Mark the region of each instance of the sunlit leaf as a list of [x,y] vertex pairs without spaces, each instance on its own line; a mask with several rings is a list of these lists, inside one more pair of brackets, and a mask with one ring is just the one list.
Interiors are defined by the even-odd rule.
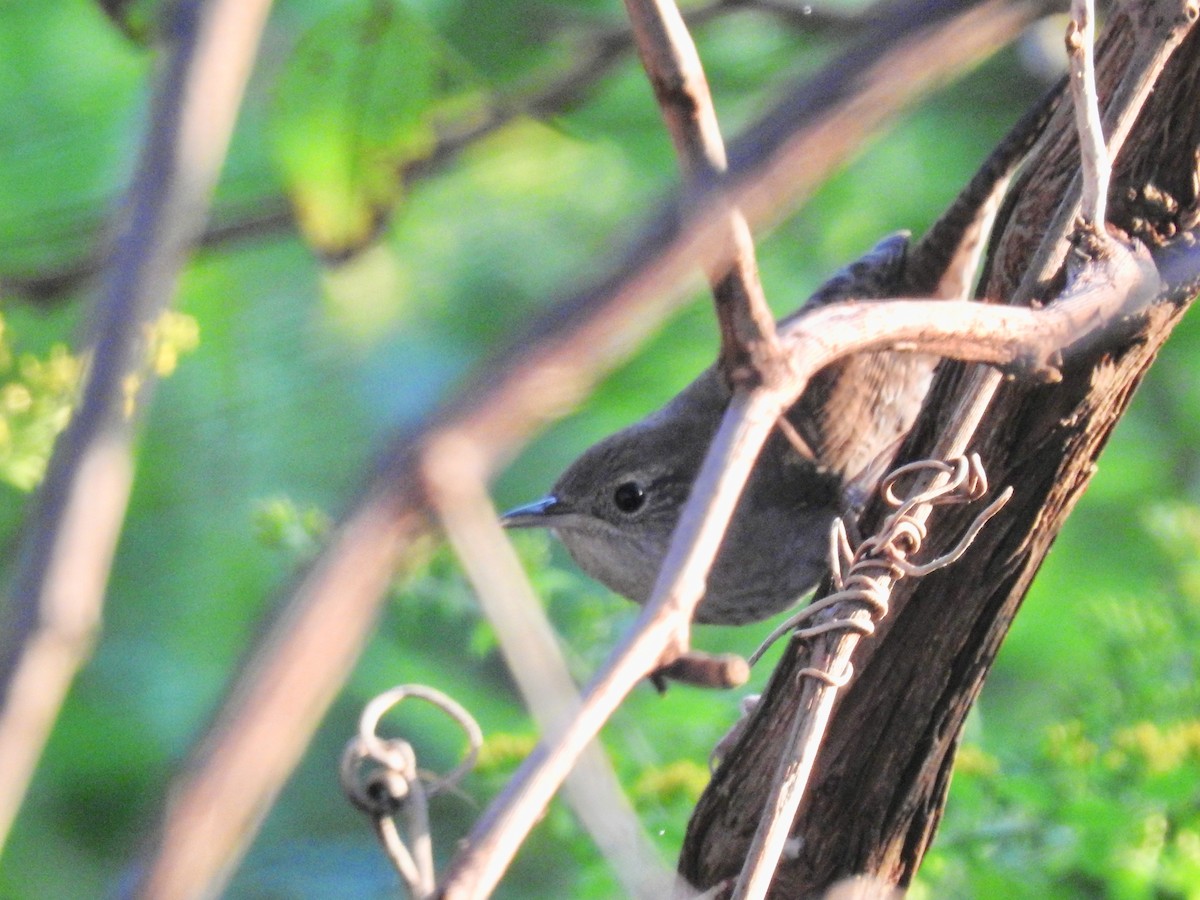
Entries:
[[0,479],[23,491],[29,491],[40,482],[56,438],[68,422],[80,373],[80,361],[61,344],[56,344],[44,359],[29,353],[15,354],[5,338],[4,320],[0,317]]
[[277,86],[272,122],[273,150],[306,237],[325,255],[339,257],[367,242],[401,193],[401,164],[426,152],[434,136],[427,116],[436,78],[436,47],[427,29],[393,0],[363,0],[346,5],[320,20],[299,41]]

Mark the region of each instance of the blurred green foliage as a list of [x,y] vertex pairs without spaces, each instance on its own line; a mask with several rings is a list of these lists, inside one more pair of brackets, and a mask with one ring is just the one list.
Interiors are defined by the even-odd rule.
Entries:
[[314,246],[331,256],[362,245],[399,199],[400,180],[395,176],[405,162],[427,154],[434,140],[432,121],[438,57],[431,32],[393,0],[335,6],[305,32],[287,60],[276,87],[271,127],[275,157],[293,203],[300,226]]
[[1020,745],[988,739],[995,710],[986,701],[974,724],[978,726],[956,768],[952,797],[938,843],[923,868],[924,897],[1004,892],[1059,898],[1082,897],[1200,897],[1200,682],[1197,678],[1196,649],[1200,641],[1200,585],[1195,576],[1200,554],[1200,509],[1175,502],[1144,509],[1145,547],[1164,554],[1163,564],[1136,595],[1099,594],[1079,603],[1074,624],[1090,633],[1097,654],[1090,665],[1077,667],[1065,690],[1077,699],[1065,708],[1055,704],[1055,717],[1041,716]]
[[[0,867],[0,897],[99,897],[119,884],[149,817],[292,570],[314,551],[385,435],[422,417],[477,362],[559,292],[593,273],[676,179],[669,141],[632,53],[552,117],[517,117],[406,183],[394,175],[424,155],[434,134],[470,130],[483,111],[555,82],[588,47],[589,35],[621,24],[620,4],[587,0],[280,0],[274,11],[216,199],[215,223],[291,204],[303,228],[268,226],[199,253],[190,264],[152,365],[176,372],[158,388],[139,443],[137,481],[111,581],[103,639],[75,685]],[[1196,897],[1200,876],[1200,745],[1195,664],[1200,605],[1200,383],[1192,376],[1200,335],[1186,320],[1154,369],[1027,601],[969,726],[945,822],[916,889],[924,896]],[[163,3],[108,4],[125,23],[122,31],[92,2],[0,4],[0,172],[0,340],[0,530],[9,549],[78,375],[80,320],[90,285],[60,289],[96,249],[137,155]],[[397,885],[366,824],[337,793],[335,765],[363,701],[398,682],[423,681],[451,694],[477,715],[488,738],[483,763],[458,795],[438,796],[433,811],[439,853],[447,854],[535,737],[464,578],[446,549],[430,545],[398,584],[374,639],[235,877],[230,897],[393,896]],[[914,110],[760,243],[767,296],[785,313],[834,268],[893,230],[925,228],[1040,86],[1008,51]],[[738,697],[676,688],[661,698],[648,687],[635,692],[603,737],[652,839],[673,860],[712,745],[736,718]],[[536,497],[582,447],[668,398],[713,358],[712,317],[700,293],[577,413],[534,441],[495,486],[501,506]],[[732,10],[697,32],[720,112],[730,134],[754,120],[787,83],[829,56],[829,46],[762,13]],[[518,546],[582,680],[632,621],[632,609],[580,575],[545,537],[522,535]],[[613,897],[617,882],[565,809],[555,804],[500,891],[506,897]],[[447,769],[461,751],[459,735],[435,721],[402,711],[387,726],[412,736],[426,768]],[[742,629],[699,628],[703,648],[748,653],[772,624]]]

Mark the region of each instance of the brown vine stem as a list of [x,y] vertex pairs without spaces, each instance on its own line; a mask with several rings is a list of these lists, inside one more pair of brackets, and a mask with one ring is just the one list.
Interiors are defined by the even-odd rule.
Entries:
[[[673,0],[625,0],[640,57],[663,114],[685,177],[689,182],[718,189],[728,167],[724,144],[701,60],[684,21]],[[774,319],[762,290],[750,226],[741,210],[730,204],[714,216],[724,233],[719,236],[715,254],[704,262],[712,289],[721,338],[718,364],[729,385],[769,379],[769,368],[785,358],[776,336]]]
[[542,743],[525,761],[504,792],[477,823],[468,846],[447,873],[441,889],[443,898],[479,898],[489,895],[538,817],[573,765],[577,755],[630,691],[654,667],[653,660],[667,660],[687,649],[690,618],[730,514],[762,444],[783,409],[779,392],[762,387],[736,391],[711,447],[651,599],[626,638],[587,688],[580,712],[550,741]]
[[[952,464],[932,459],[907,465],[889,476],[881,490],[897,508],[846,562],[853,563],[844,584],[840,575],[834,578],[834,593],[817,600],[794,618],[813,612],[815,624],[797,631],[795,635],[809,641],[811,664],[800,673],[808,677],[799,709],[781,753],[780,761],[767,803],[732,896],[736,900],[762,900],[770,888],[825,737],[838,692],[848,684],[853,673],[852,656],[861,638],[873,633],[877,622],[887,615],[893,586],[906,575],[922,575],[955,561],[969,545],[978,531],[1012,496],[1011,486],[983,511],[956,549],[924,565],[910,562],[925,537],[925,525],[934,504],[975,500],[987,493],[987,483],[978,457],[960,457]],[[928,480],[931,486],[901,499],[891,494],[897,476],[907,471],[934,471],[941,477]],[[843,553],[840,545],[831,552]],[[845,541],[844,527],[838,532]]]
[[152,379],[146,365],[145,332],[171,301],[180,267],[201,230],[270,4],[267,0],[187,0],[172,8],[168,50],[153,98],[139,164],[119,221],[115,247],[91,313],[87,372],[70,424],[56,446],[32,513],[22,532],[15,575],[8,593],[0,656],[0,688],[4,693],[0,721],[0,843],[8,832],[69,685],[92,646],[102,611],[103,596],[133,477],[131,450],[135,421],[128,404],[147,400]]

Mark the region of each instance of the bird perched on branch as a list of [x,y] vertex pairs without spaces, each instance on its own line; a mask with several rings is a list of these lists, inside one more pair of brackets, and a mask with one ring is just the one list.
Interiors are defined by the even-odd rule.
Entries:
[[[831,520],[851,505],[846,486],[867,490],[884,471],[919,411],[937,360],[927,356],[879,352],[862,354],[821,371],[763,448],[723,538],[694,617],[701,623],[737,624],[766,618],[795,604],[825,573]],[[732,394],[721,372],[711,367],[658,412],[588,448],[562,475],[545,498],[509,511],[501,518],[504,526],[551,528],[583,570],[615,591],[642,605],[648,600],[678,520]],[[838,300],[916,296],[967,298],[980,252],[1010,176],[1040,135],[1066,84],[1062,81],[1011,129],[949,208],[920,241],[910,247],[906,234],[891,236],[831,278],[797,313]]]
[[[730,396],[717,370],[711,368],[659,411],[587,449],[560,477],[547,497],[507,512],[501,521],[508,527],[550,527],[582,569],[615,591],[642,605],[649,597],[682,510]],[[838,509],[841,479],[798,453],[781,434],[774,435],[764,447],[732,519],[710,573],[705,594],[696,612],[696,621],[735,625],[764,618],[788,607],[817,582],[826,565],[829,526]]]

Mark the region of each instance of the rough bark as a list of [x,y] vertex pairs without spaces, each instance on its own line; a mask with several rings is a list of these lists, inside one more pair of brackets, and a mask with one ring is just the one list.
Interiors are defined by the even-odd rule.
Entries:
[[[1029,585],[1072,508],[1088,484],[1098,456],[1154,357],[1192,298],[1175,295],[1067,356],[1057,385],[1010,379],[999,389],[975,441],[994,490],[1012,484],[1017,494],[989,524],[964,559],[925,578],[904,580],[879,631],[860,645],[854,682],[841,695],[804,804],[791,831],[801,851],[780,864],[771,896],[814,896],[841,878],[868,873],[890,884],[907,885],[915,873],[940,820],[961,729]],[[1200,33],[1194,30],[1174,54],[1114,167],[1110,222],[1154,246],[1197,223],[1197,151],[1200,139]],[[749,725],[696,807],[679,863],[681,873],[701,889],[736,876],[758,822],[784,737],[791,729],[806,654],[801,644],[790,645]],[[1078,163],[1070,110],[1061,110],[1024,175],[1001,223],[984,289],[988,298],[1011,297]],[[901,459],[926,457],[967,377],[961,365],[943,365]],[[1098,54],[1102,98],[1109,93],[1129,50],[1130,22],[1118,13],[1111,22]],[[967,506],[938,512],[924,553],[933,558],[955,543],[978,510]],[[864,534],[880,516],[873,507],[866,515]],[[1051,279],[1041,294],[1052,294],[1056,281]]]

